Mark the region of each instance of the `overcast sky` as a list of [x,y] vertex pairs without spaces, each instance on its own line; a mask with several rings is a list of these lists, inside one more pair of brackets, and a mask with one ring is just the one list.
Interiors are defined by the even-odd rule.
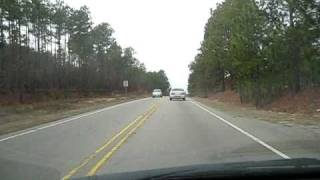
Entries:
[[188,66],[197,53],[204,33],[204,26],[210,14],[210,8],[215,8],[217,2],[221,2],[221,0],[64,0],[70,7],[78,8],[83,5],[87,5],[89,7],[93,21],[96,24],[103,22],[109,23],[115,31],[114,36],[122,47],[126,47],[130,46],[134,48],[136,52],[135,56],[146,65],[147,70],[157,71],[162,69],[166,72],[172,87],[176,87],[187,88],[187,84],[189,73]]

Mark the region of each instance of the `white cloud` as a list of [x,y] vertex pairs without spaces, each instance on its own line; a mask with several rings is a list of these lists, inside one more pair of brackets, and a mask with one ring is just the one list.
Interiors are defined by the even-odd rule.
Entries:
[[107,22],[112,26],[115,31],[114,35],[119,43],[124,47],[132,46],[137,53],[136,57],[145,64],[148,70],[155,70],[164,69],[167,74],[172,86],[177,87],[187,88],[187,82],[189,73],[188,66],[195,56],[203,38],[204,26],[209,16],[210,8],[214,8],[217,2],[221,2],[221,0],[66,0],[67,5],[78,8],[83,5],[87,5],[90,9],[92,18],[95,24],[103,22]]

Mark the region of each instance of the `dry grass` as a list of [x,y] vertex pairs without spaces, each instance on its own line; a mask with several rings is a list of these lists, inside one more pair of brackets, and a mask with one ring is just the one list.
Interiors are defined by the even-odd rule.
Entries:
[[222,102],[216,99],[215,100],[211,99],[203,98],[194,98],[197,100],[206,105],[222,111],[230,114],[236,117],[254,118],[255,119],[267,121],[275,123],[290,124],[298,124],[302,125],[319,126],[320,128],[320,113],[312,113],[308,114],[304,113],[293,113],[279,112],[268,110],[257,109],[253,106],[248,104],[244,105],[237,104],[233,103]]
[[21,130],[35,126],[41,124],[53,121],[72,116],[86,112],[91,111],[120,103],[139,98],[144,97],[143,95],[139,96],[123,97],[118,96],[114,97],[106,97],[84,98],[71,99],[61,100],[54,100],[46,102],[42,102],[30,104],[24,104],[4,106],[0,106],[0,134],[5,134],[16,131]]
[[288,93],[282,97],[276,100],[266,107],[268,109],[275,111],[285,112],[292,113],[314,114],[316,114],[320,109],[320,88],[310,88],[302,91],[296,94],[292,94]]

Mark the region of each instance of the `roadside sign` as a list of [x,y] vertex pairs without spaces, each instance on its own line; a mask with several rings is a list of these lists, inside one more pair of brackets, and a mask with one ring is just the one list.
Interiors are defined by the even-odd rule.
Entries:
[[123,86],[125,90],[125,96],[127,96],[127,90],[128,84],[128,80],[124,80],[123,82]]
[[123,83],[123,87],[128,87],[128,80],[124,80]]

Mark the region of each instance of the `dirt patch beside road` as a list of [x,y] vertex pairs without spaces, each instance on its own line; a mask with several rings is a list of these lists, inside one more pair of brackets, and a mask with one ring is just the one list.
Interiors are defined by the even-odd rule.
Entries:
[[292,94],[288,93],[273,102],[265,107],[267,109],[274,111],[286,112],[291,113],[315,114],[320,114],[320,88],[310,88],[302,91],[296,94]]
[[234,91],[228,90],[227,90],[223,92],[212,93],[214,94],[209,94],[208,99],[212,100],[216,100],[221,102],[225,102],[233,104],[241,104],[240,99],[240,98],[239,94]]
[[[278,98],[273,100],[270,104],[265,104],[261,109],[269,111],[279,112],[283,112],[293,114],[300,114],[311,115],[309,114],[315,115],[320,114],[320,88],[308,88],[310,89],[305,89],[298,93],[294,94],[287,92],[286,94],[284,91],[284,95]],[[238,93],[232,90],[227,90],[223,92],[212,93],[208,95],[208,99],[213,101],[217,101],[227,103],[248,107],[254,104],[241,104],[240,97]]]
[[146,97],[144,94],[139,96],[135,96],[123,97],[119,96],[109,97],[83,98],[60,100],[56,100],[45,102],[30,104],[25,104],[6,106],[0,106],[0,134],[5,134],[16,131],[21,130],[45,123],[65,118],[87,112],[106,107],[140,98]]

